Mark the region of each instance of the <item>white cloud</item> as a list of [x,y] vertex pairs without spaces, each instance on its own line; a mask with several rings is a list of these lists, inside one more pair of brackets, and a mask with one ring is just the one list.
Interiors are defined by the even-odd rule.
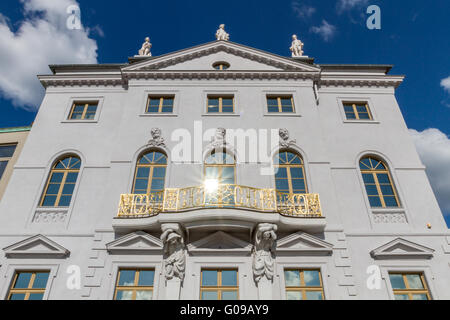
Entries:
[[69,30],[66,26],[66,21],[69,16],[66,11],[70,5],[79,5],[75,0],[20,0],[24,7],[24,18],[16,32],[11,30],[8,17],[0,15],[0,92],[3,97],[11,100],[14,105],[29,110],[35,110],[39,107],[44,91],[35,75],[49,73],[48,64],[81,63],[97,63],[97,45],[95,40],[89,38],[89,30],[83,28],[79,30]]
[[298,18],[302,18],[303,19],[311,17],[316,11],[316,8],[300,3],[297,1],[293,1],[291,5],[292,5],[292,9]]
[[325,20],[323,20],[321,26],[315,26],[311,27],[310,31],[316,34],[318,34],[322,37],[324,41],[329,41],[335,35],[336,31],[337,30],[335,26],[330,24]]
[[422,132],[419,132],[415,130],[409,130],[415,142],[415,144],[422,161],[427,168],[427,174],[437,198],[443,212],[449,214],[450,212],[450,139],[438,129],[428,129]]
[[337,4],[337,6],[338,12],[342,12],[345,11],[350,10],[356,7],[361,7],[368,4],[369,0],[339,0]]
[[449,94],[450,92],[450,75],[449,77],[441,80],[441,85]]

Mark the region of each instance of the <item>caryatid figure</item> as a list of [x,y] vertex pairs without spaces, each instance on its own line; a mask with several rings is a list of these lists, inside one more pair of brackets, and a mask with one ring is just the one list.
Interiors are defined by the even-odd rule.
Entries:
[[216,38],[217,40],[221,40],[228,41],[229,39],[229,35],[225,30],[225,24],[221,24],[219,27],[219,28],[216,33]]
[[296,37],[298,36],[294,34],[292,37],[293,41],[292,40],[292,45],[290,48],[290,49],[292,53],[292,57],[302,57],[304,52],[303,53],[303,48],[304,44]]
[[146,37],[141,49],[139,51],[139,56],[151,56],[151,51],[152,44],[150,42],[150,38],[148,37]]

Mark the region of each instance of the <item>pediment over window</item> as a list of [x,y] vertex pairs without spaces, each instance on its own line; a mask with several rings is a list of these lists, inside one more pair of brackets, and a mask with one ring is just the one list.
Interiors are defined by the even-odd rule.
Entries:
[[302,232],[298,232],[280,239],[277,243],[277,253],[295,253],[301,255],[312,255],[316,256],[321,255],[327,256],[332,254],[333,250],[333,245],[316,237],[306,233]]
[[398,238],[378,248],[371,251],[371,256],[375,259],[429,259],[433,257],[434,250],[429,248],[407,240],[400,238]]
[[139,231],[124,236],[119,238],[114,241],[107,244],[106,247],[108,252],[115,254],[137,254],[142,253],[157,252],[162,251],[163,247],[161,240],[151,235],[141,231]]
[[53,241],[46,237],[42,235],[37,235],[19,242],[3,249],[7,258],[63,258],[69,256],[70,251]]
[[231,66],[226,72],[237,71],[285,71],[314,72],[319,73],[320,69],[313,65],[303,62],[280,56],[232,42],[215,41],[198,46],[156,57],[141,59],[122,69],[123,72],[130,72],[156,70],[167,71],[215,71],[213,65],[218,62],[225,62]]
[[234,253],[239,254],[250,254],[252,249],[252,244],[237,238],[226,233],[222,231],[217,231],[219,232],[214,233],[192,243],[188,245],[188,251],[192,254],[212,254],[216,253],[221,254],[226,253],[230,254]]

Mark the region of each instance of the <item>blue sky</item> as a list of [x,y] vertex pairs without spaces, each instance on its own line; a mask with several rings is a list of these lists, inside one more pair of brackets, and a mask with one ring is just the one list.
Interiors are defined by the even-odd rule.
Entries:
[[[434,155],[422,158],[429,169],[430,178],[444,212],[450,216],[450,184],[438,180],[450,172],[450,61],[449,56],[450,0],[375,1],[367,0],[300,0],[194,1],[144,1],[30,0],[2,0],[0,4],[0,41],[5,39],[0,46],[0,127],[29,125],[33,120],[43,93],[38,84],[34,73],[48,73],[47,63],[113,63],[126,62],[128,57],[136,54],[146,35],[151,37],[153,55],[158,55],[214,40],[214,34],[219,24],[224,23],[233,41],[288,57],[292,33],[296,33],[305,44],[305,54],[316,58],[316,63],[347,63],[394,64],[393,74],[403,74],[408,77],[397,92],[397,97],[408,127],[417,130],[418,151]],[[81,9],[81,21],[85,30],[63,30],[67,4],[78,4]],[[374,4],[381,8],[381,30],[370,30],[366,27],[367,7]],[[43,21],[56,27],[47,39],[40,28],[34,33],[28,29]],[[60,36],[68,38],[72,50],[59,49]],[[16,70],[19,75],[9,79]],[[430,128],[438,129],[433,131],[423,131]],[[57,39],[54,43],[48,39]]]

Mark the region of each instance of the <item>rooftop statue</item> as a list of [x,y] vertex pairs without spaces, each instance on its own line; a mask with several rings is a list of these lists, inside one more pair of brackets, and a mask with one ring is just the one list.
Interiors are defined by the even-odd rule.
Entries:
[[290,49],[292,53],[292,57],[302,57],[304,52],[303,53],[303,48],[304,44],[296,37],[298,36],[294,34],[292,37],[293,41],[292,40],[292,45],[290,48]]
[[229,39],[229,35],[225,30],[225,24],[221,24],[219,27],[219,28],[216,33],[216,38],[217,40],[221,40],[228,41]]
[[144,42],[141,49],[139,51],[139,56],[152,56],[150,50],[151,50],[152,44],[150,43],[150,39],[151,38],[147,37]]

